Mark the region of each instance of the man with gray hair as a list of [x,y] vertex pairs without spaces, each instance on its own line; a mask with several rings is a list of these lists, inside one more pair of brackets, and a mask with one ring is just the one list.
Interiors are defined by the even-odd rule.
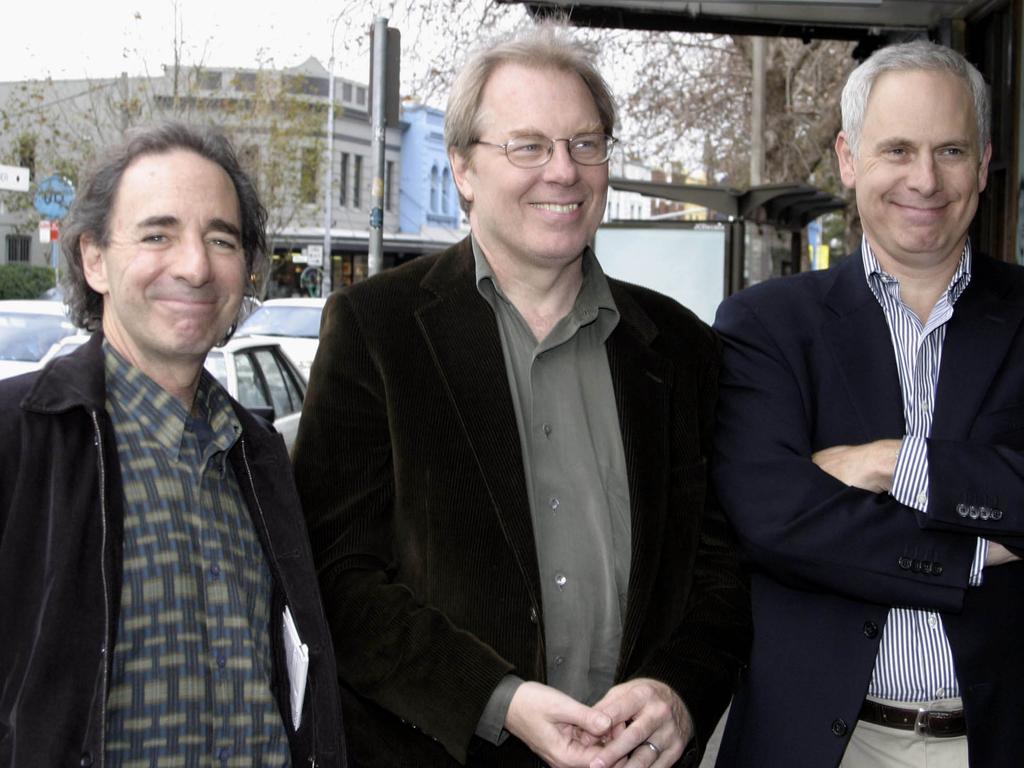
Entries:
[[36,372],[0,382],[0,761],[11,768],[108,765],[187,766],[345,766],[345,758],[332,652],[307,538],[283,440],[233,400],[203,366],[208,351],[230,333],[251,275],[265,259],[265,212],[226,138],[213,131],[170,124],[136,132],[107,155],[81,187],[62,240],[67,263],[65,289],[73,321],[95,333],[84,347]]
[[748,642],[748,597],[721,516],[707,500],[705,475],[716,389],[718,345],[708,326],[665,296],[606,278],[588,245],[604,213],[616,109],[589,55],[556,30],[546,27],[486,49],[469,60],[453,88],[446,117],[446,139],[454,173],[472,235],[440,255],[422,258],[334,295],[327,304],[295,452],[296,471],[334,639],[353,761],[361,766],[552,766],[665,768],[698,758],[728,698]]
[[986,182],[990,158],[988,94],[981,76],[961,55],[940,45],[919,41],[882,48],[852,72],[842,94],[843,129],[835,142],[842,180],[854,190],[863,228],[861,248],[830,271],[804,274],[754,286],[722,303],[715,323],[725,342],[713,481],[753,567],[754,643],[749,671],[732,707],[718,763],[723,768],[793,766],[864,768],[1017,766],[1024,751],[1021,638],[1024,634],[1024,564],[1024,421],[1024,269],[974,253],[967,233]]

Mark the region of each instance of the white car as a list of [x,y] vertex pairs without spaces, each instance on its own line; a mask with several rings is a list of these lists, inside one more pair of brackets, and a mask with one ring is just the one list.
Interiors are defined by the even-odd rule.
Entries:
[[41,367],[43,358],[54,343],[65,337],[76,334],[77,330],[67,317],[67,308],[62,302],[45,300],[1,300],[0,305],[0,379],[35,370]]
[[206,359],[205,366],[243,406],[272,422],[276,430],[282,434],[290,455],[294,444],[306,389],[306,381],[295,365],[283,351],[278,341],[259,337],[230,339],[224,346],[212,348]]
[[326,298],[286,298],[267,300],[240,325],[233,338],[258,337],[272,337],[296,364],[304,377],[308,379],[310,369],[318,347],[321,314],[326,302]]

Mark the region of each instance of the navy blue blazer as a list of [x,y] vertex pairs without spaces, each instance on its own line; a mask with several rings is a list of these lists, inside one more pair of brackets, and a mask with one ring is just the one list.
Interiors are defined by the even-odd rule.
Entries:
[[929,447],[929,498],[926,514],[902,505],[890,496],[848,487],[812,464],[811,453],[832,446],[904,436],[902,397],[890,334],[882,309],[868,287],[859,251],[831,270],[769,281],[741,292],[721,304],[715,325],[724,343],[713,480],[751,569],[755,634],[751,659],[728,722],[717,766],[820,768],[839,764],[866,693],[888,611],[893,606],[911,606],[940,612],[951,644],[966,712],[971,767],[1019,766],[1024,746],[1024,653],[1024,562],[986,568],[981,587],[966,586],[977,536],[1003,543],[1020,552],[1024,533],[1024,268],[976,256],[970,284],[957,302],[944,345]]

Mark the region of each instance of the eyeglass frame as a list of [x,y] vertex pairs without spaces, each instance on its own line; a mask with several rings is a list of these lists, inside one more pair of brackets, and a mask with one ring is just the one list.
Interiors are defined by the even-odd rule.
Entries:
[[[610,160],[615,147],[621,141],[611,134],[595,131],[585,131],[566,138],[550,138],[541,134],[529,134],[511,138],[504,145],[479,139],[475,139],[470,143],[491,146],[502,149],[509,163],[515,167],[523,169],[531,169],[543,167],[552,160],[556,143],[562,141],[567,142],[567,151],[573,162],[586,167],[597,167],[607,164]],[[544,161],[536,165],[522,166],[512,161],[508,151],[508,145],[523,138],[543,138],[549,142],[547,155]],[[585,136],[603,136],[608,142],[607,156],[602,161],[595,163],[589,163],[578,160],[572,153],[572,141]]]

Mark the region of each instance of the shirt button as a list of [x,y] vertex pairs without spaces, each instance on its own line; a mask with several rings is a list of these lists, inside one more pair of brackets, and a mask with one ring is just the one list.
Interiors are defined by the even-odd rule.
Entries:
[[222,762],[226,762],[229,758],[231,754],[231,749],[224,747],[219,750],[218,755],[218,759]]
[[552,429],[551,425],[547,423],[545,423],[542,428],[545,436],[550,436]]
[[938,619],[937,615],[933,613],[929,613],[927,620],[928,626],[934,630],[938,625]]
[[563,656],[559,655],[554,658],[554,662],[555,666],[561,666],[564,662],[565,660]]
[[928,497],[926,491],[920,491],[917,496],[917,503],[921,505],[927,505]]
[[564,589],[567,582],[567,577],[561,573],[557,573],[555,577],[555,582],[559,589],[560,590]]
[[217,657],[217,663],[218,667],[222,669],[226,667],[227,663],[227,656],[224,654],[219,654]]
[[83,768],[90,768],[93,764],[93,758],[90,752],[86,752],[81,755],[80,761],[80,765]]
[[213,564],[210,568],[210,574],[213,579],[217,579],[221,572],[221,570],[218,564]]
[[935,690],[934,698],[940,699],[946,697],[946,690],[941,687]]
[[558,509],[560,505],[560,500],[556,497],[550,497],[549,504],[550,508],[554,511]]

